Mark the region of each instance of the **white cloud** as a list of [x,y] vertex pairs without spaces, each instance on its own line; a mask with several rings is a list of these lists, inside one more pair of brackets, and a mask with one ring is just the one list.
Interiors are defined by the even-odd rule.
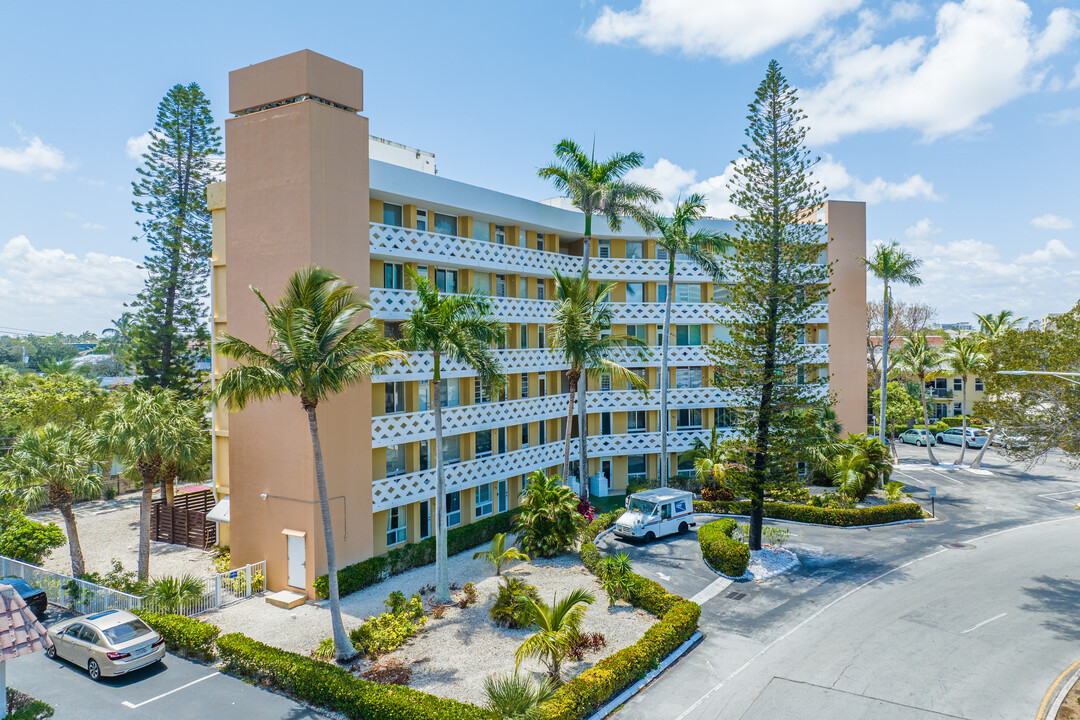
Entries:
[[88,221],[82,223],[82,229],[99,230],[103,230],[107,229],[106,226]]
[[639,167],[628,172],[625,177],[629,181],[643,184],[655,188],[663,195],[664,199],[656,208],[658,212],[670,212],[674,206],[673,200],[688,186],[696,180],[696,171],[684,169],[668,160],[662,157],[651,167]]
[[772,48],[812,34],[825,22],[858,8],[862,0],[757,0],[751,3],[740,0],[642,0],[636,9],[619,11],[606,6],[587,32],[589,39],[601,43],[628,43],[637,44],[656,52],[675,50],[691,55],[713,56],[733,60],[745,60]]
[[900,22],[913,20],[921,17],[924,13],[922,6],[915,2],[903,1],[893,3],[889,9],[889,16],[890,20]]
[[1075,253],[1068,248],[1064,243],[1056,239],[1050,239],[1042,249],[1036,250],[1031,253],[1018,256],[1015,262],[1022,264],[1041,264],[1054,263],[1075,258]]
[[1080,62],[1075,67],[1073,71],[1073,77],[1068,86],[1070,89],[1074,89],[1080,87]]
[[926,140],[981,127],[985,114],[1040,87],[1045,71],[1041,63],[1062,51],[1077,36],[1080,19],[1078,11],[1059,8],[1050,13],[1045,29],[1041,33],[1031,24],[1031,9],[1021,0],[965,0],[943,4],[937,13],[935,36],[902,37],[886,45],[866,43],[858,48],[831,53],[826,82],[803,93],[804,106],[809,116],[811,141],[822,143],[834,142],[843,136],[863,131],[908,128],[919,131]]
[[153,139],[152,132],[148,131],[139,136],[128,138],[126,142],[126,153],[129,158],[140,160],[147,151]]
[[842,163],[826,154],[814,169],[815,178],[824,185],[833,199],[849,199],[874,204],[891,201],[922,200],[937,202],[943,199],[935,192],[933,183],[923,178],[921,174],[915,174],[899,182],[888,181],[879,176],[868,182],[864,182],[851,174]]
[[1074,224],[1071,219],[1048,213],[1032,219],[1029,224],[1041,229],[1056,230],[1065,230],[1073,228]]
[[15,127],[24,145],[17,147],[0,147],[0,169],[4,169],[25,174],[40,174],[43,179],[50,180],[55,179],[55,173],[69,167],[63,151],[51,145],[44,143],[38,136],[28,137],[24,136],[20,129]]
[[940,228],[936,227],[929,218],[924,218],[905,230],[905,236],[911,239],[921,239],[928,238],[941,232]]
[[132,299],[143,285],[145,274],[133,259],[90,252],[81,257],[59,249],[37,249],[26,236],[16,236],[0,248],[0,307],[5,308],[4,317],[6,325],[46,332],[81,332],[85,330],[97,331],[108,326],[123,310],[123,303]]
[[1080,121],[1080,107],[1076,108],[1069,108],[1049,113],[1041,114],[1038,119],[1041,123],[1052,125],[1062,125]]

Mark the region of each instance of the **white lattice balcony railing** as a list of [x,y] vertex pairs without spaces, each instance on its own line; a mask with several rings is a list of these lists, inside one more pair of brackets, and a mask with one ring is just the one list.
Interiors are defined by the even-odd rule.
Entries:
[[[557,418],[565,418],[569,402],[568,393],[548,396],[443,408],[443,436],[449,436]],[[429,440],[434,437],[433,411],[426,411],[375,416],[372,420],[372,447],[383,447],[400,443]],[[590,413],[647,410],[658,410],[660,406],[660,393],[655,389],[647,396],[630,390],[588,392],[587,406]],[[669,390],[669,410],[673,411],[682,408],[711,408],[728,405],[729,395],[715,387],[673,388]]]
[[[562,462],[565,444],[559,441],[474,460],[461,462],[446,466],[444,470],[447,492],[453,492],[504,479],[530,473],[534,470],[558,465]],[[372,487],[374,512],[433,497],[436,483],[435,470],[431,469],[374,481]],[[588,454],[590,458],[597,458],[629,454],[646,454],[659,452],[659,433],[622,434],[588,437]],[[668,451],[674,453],[691,448],[696,437],[708,442],[709,430],[692,429],[671,431],[668,435]],[[571,458],[576,457],[579,448],[575,438],[571,443]]]
[[[441,266],[485,270],[498,273],[513,273],[534,276],[549,276],[553,268],[565,273],[574,274],[580,272],[583,260],[579,257],[474,239],[447,235],[375,223],[371,223],[369,236],[371,257],[397,262],[408,261],[427,262]],[[590,276],[595,279],[654,281],[666,280],[667,261],[651,259],[608,258],[591,258],[590,263]],[[691,263],[676,260],[676,274],[682,282],[708,282],[712,279]]]
[[[551,348],[516,348],[495,350],[496,356],[505,373],[542,372],[568,369],[568,365]],[[433,361],[430,353],[408,352],[409,365],[398,361],[392,363],[385,373],[373,377],[374,382],[388,382],[432,379]],[[660,365],[660,347],[647,346],[640,348],[617,348],[612,351],[611,358],[629,367],[655,367]],[[669,364],[673,367],[703,367],[711,364],[705,346],[670,346],[669,351]],[[443,357],[440,374],[444,378],[454,378],[476,376],[475,368]]]

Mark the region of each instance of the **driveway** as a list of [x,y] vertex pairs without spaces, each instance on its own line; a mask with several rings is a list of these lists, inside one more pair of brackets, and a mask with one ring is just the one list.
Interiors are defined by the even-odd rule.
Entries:
[[[919,501],[929,506],[928,487],[937,487],[937,521],[866,529],[844,529],[780,524],[792,531],[788,545],[802,560],[795,570],[767,581],[739,584],[702,602],[703,643],[620,710],[617,718],[653,718],[662,706],[665,717],[689,718],[864,718],[910,720],[951,717],[975,719],[1033,717],[1045,692],[1060,671],[1080,656],[1080,626],[1073,611],[1080,603],[1080,537],[1080,514],[1073,509],[1080,496],[1080,475],[1055,459],[1029,470],[1011,466],[993,450],[988,451],[983,474],[950,465],[959,449],[941,448],[938,467],[927,464],[925,449],[900,448],[901,461],[894,474]],[[632,549],[636,569],[686,597],[706,580],[692,535]]]

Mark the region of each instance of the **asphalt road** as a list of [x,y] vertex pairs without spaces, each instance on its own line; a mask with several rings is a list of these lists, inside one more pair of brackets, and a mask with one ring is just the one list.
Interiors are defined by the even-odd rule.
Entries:
[[[983,466],[988,473],[975,473],[950,465],[959,449],[940,448],[941,466],[928,466],[925,449],[900,448],[901,462],[893,477],[908,482],[908,492],[928,507],[927,488],[937,486],[936,521],[869,529],[841,529],[779,524],[792,531],[788,545],[802,561],[792,572],[766,581],[731,586],[745,596],[733,600],[726,591],[704,601],[701,623],[705,641],[618,712],[617,718],[723,718],[761,720],[765,718],[911,720],[950,717],[971,719],[1034,717],[1044,693],[1060,671],[1080,656],[1080,621],[1073,611],[1080,603],[1080,529],[1080,474],[1055,460],[1028,470],[1011,466],[991,449]],[[701,562],[693,534],[643,547],[608,539],[602,546],[630,551],[638,571],[690,598],[716,579]]]

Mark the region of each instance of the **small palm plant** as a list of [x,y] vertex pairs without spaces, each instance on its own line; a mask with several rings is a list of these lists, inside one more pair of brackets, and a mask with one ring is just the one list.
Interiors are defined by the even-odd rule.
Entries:
[[496,576],[501,575],[501,568],[503,564],[515,560],[526,562],[530,560],[529,556],[519,550],[513,544],[507,549],[506,544],[507,533],[497,533],[492,539],[489,550],[474,553],[473,559],[483,559],[495,568]]
[[549,679],[536,683],[526,676],[515,673],[499,676],[488,676],[483,683],[487,698],[486,707],[502,720],[531,720],[539,716],[538,709],[540,705],[550,699],[556,692],[557,684]]
[[186,574],[180,577],[168,576],[153,579],[148,585],[146,598],[154,610],[168,614],[179,614],[186,608],[199,602],[205,594],[205,586],[203,580],[190,574]]
[[904,491],[905,483],[901,481],[890,481],[885,484],[884,490],[886,498],[889,503],[896,503],[901,501],[905,495]]
[[531,616],[531,625],[537,631],[525,640],[515,653],[516,662],[515,671],[519,668],[522,661],[527,658],[536,658],[547,666],[549,676],[557,682],[561,682],[561,663],[568,655],[573,641],[579,632],[585,612],[585,605],[595,602],[595,595],[580,587],[560,599],[554,595],[551,605],[530,598]]
[[609,599],[609,608],[615,605],[617,599],[624,599],[628,600],[634,584],[631,561],[629,555],[624,552],[620,552],[615,555],[608,555],[602,558],[597,567],[599,580]]

